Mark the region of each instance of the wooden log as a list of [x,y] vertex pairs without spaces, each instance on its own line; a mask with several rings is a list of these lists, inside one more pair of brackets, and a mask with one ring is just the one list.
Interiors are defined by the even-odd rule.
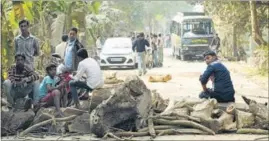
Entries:
[[251,128],[261,129],[265,130],[269,130],[269,122],[266,121],[261,119],[262,118],[260,118],[256,116],[255,119],[255,123],[253,127]]
[[[148,120],[148,126],[149,132],[152,138],[155,138],[156,136],[156,134],[154,128],[153,120],[150,118]],[[153,111],[151,108],[149,115],[149,116],[153,116]]]
[[226,109],[226,111],[228,114],[235,115],[235,113],[236,109],[235,104],[230,104]]
[[186,107],[192,107],[197,104],[204,103],[202,102],[206,101],[206,99],[192,98],[186,97],[188,98],[184,98],[180,101],[177,101],[175,104],[174,108],[180,108],[188,106]]
[[[185,129],[168,129],[160,130],[156,130],[156,132],[158,135],[162,135],[169,134],[167,135],[178,134],[206,134],[206,133],[200,130],[196,129],[191,129],[187,128]],[[137,132],[117,132],[113,134],[119,137],[127,137],[131,136],[136,137],[148,136],[149,134],[149,132],[143,131],[145,132],[140,132],[141,131]]]
[[246,128],[240,128],[242,129],[238,129],[236,133],[239,134],[261,134],[268,135],[269,133],[269,131],[267,130],[258,129]]
[[154,112],[159,113],[163,112],[167,107],[168,105],[168,101],[164,100],[156,90],[152,90],[152,107],[154,110]]
[[255,118],[253,114],[251,113],[246,112],[238,110],[235,111],[235,116],[237,125],[237,129],[244,128],[252,127],[253,126],[255,122]]
[[152,118],[158,118],[158,117],[169,120],[175,120],[186,119],[200,123],[201,121],[201,119],[200,118],[192,117],[193,116],[184,115],[177,113],[172,113],[168,115],[159,115]]
[[172,79],[172,76],[168,74],[169,75],[161,75],[149,76],[149,80],[147,81],[152,82],[166,82]]
[[[109,98],[97,106],[91,113],[90,120],[92,133],[100,137],[104,136],[109,131],[110,127],[113,127],[129,131],[133,128],[139,129],[144,127],[147,120],[148,114],[151,107],[151,94],[142,80],[137,76],[129,76],[123,84],[117,87]],[[129,123],[131,124],[126,124],[126,122]]]
[[149,132],[117,132],[113,134],[119,137],[127,137],[131,136],[135,137],[148,136],[149,134]]
[[182,126],[190,127],[194,128],[199,129],[208,133],[212,135],[215,135],[215,132],[208,128],[202,125],[191,121],[183,120],[171,121],[160,119],[155,119],[153,120],[155,124],[167,125]]
[[249,111],[249,106],[247,104],[243,103],[238,103],[231,102],[227,103],[218,103],[218,108],[224,111],[228,108],[227,107],[231,105],[232,103],[235,107],[235,108],[241,111],[245,111],[245,112]]
[[201,123],[200,124],[210,129],[216,133],[220,130],[221,126],[218,120],[216,119],[206,119],[208,120],[201,119]]
[[121,80],[115,78],[113,79],[105,79],[104,82],[106,84],[116,84],[123,83],[125,81]]
[[235,130],[236,129],[236,125],[234,119],[234,115],[226,113],[227,112],[223,112],[221,116],[217,120],[220,124],[220,129],[218,129],[224,131],[228,131]]
[[192,111],[190,115],[194,117],[200,118],[206,120],[211,119],[211,114],[212,116],[213,109],[217,108],[217,103],[216,99],[209,99],[211,100],[207,100],[199,104],[197,104],[193,107],[194,111],[193,112]]
[[69,121],[74,119],[78,116],[75,115],[74,115],[67,117],[63,118],[59,118],[51,119],[41,122],[32,126],[28,128],[22,132],[21,131],[20,136],[24,136],[30,132],[38,128],[53,122],[55,120],[57,122]]
[[[175,129],[180,127],[177,126],[163,125],[158,125],[156,126],[155,124],[154,129],[157,130],[162,130],[174,128]],[[138,132],[146,132],[150,129],[147,127],[145,128],[139,129]]]
[[176,101],[174,100],[169,100],[168,106],[166,108],[160,115],[164,115],[168,113],[169,111],[169,114],[171,110],[172,111],[174,107]]
[[90,112],[94,109],[100,104],[104,101],[108,99],[112,94],[112,93],[116,87],[108,87],[106,88],[102,88],[94,90],[91,94],[91,95],[88,100],[80,100],[80,109],[83,110]]
[[183,134],[206,134],[206,133],[200,130],[196,129],[187,128],[185,129],[173,129],[159,130],[155,131],[158,133],[158,136],[166,135],[170,135]]
[[224,111],[223,111],[219,109],[216,109],[212,111],[212,113],[211,117],[214,118],[218,118],[222,115]]

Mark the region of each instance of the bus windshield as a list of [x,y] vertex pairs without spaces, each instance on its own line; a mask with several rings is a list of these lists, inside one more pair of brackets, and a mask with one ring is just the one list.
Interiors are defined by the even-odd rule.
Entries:
[[183,36],[185,36],[187,34],[195,34],[204,35],[213,34],[211,22],[211,20],[193,20],[189,21],[184,21],[182,26],[183,30]]

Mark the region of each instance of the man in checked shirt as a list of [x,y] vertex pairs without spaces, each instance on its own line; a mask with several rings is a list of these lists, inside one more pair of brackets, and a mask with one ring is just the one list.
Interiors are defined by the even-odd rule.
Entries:
[[33,87],[33,82],[37,80],[39,80],[39,75],[36,73],[26,65],[25,64],[26,56],[22,54],[18,54],[15,56],[16,64],[14,65],[12,65],[8,72],[8,81],[7,79],[4,83],[4,91],[7,96],[7,100],[10,105],[8,105],[14,107],[14,105],[17,99],[22,98],[24,98],[32,91]]
[[[20,27],[21,34],[14,38],[16,39],[14,40],[15,46],[15,54],[23,54],[25,57],[25,65],[26,65],[30,68],[28,69],[34,70],[34,55],[35,57],[40,55],[40,49],[38,41],[38,39],[29,32],[29,25],[30,25],[29,21],[25,20],[21,20],[19,23],[19,29]],[[34,100],[34,104],[37,103],[37,99],[39,90],[39,81],[34,81],[32,87],[33,85],[33,88],[29,97]]]

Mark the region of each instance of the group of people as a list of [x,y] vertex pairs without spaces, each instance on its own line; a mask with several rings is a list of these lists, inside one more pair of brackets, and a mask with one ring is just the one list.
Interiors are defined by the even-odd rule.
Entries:
[[63,67],[58,71],[58,64],[52,62],[46,66],[46,74],[40,84],[40,77],[35,70],[34,65],[34,56],[38,56],[40,53],[40,47],[38,43],[38,39],[29,32],[29,21],[23,20],[19,22],[21,34],[15,38],[15,64],[11,66],[8,72],[8,79],[4,81],[4,93],[6,94],[9,108],[14,108],[17,100],[20,99],[25,99],[24,108],[31,108],[32,104],[36,107],[45,106],[50,106],[54,105],[59,116],[65,116],[60,109],[61,106],[67,106],[66,99],[70,93],[73,104],[76,108],[80,108],[78,89],[82,89],[86,91],[80,96],[89,97],[88,93],[103,86],[104,82],[100,67],[97,61],[93,58],[89,58],[87,50],[84,47],[77,39],[77,28],[71,28],[68,35],[62,35],[62,42],[56,47],[55,51],[62,59]]
[[138,73],[140,77],[142,74],[146,74],[147,70],[146,71],[146,66],[147,62],[146,57],[148,49],[149,48],[151,48],[152,53],[151,51],[153,62],[153,67],[162,67],[163,65],[163,53],[164,43],[164,39],[162,36],[162,34],[153,34],[151,33],[145,37],[145,35],[142,31],[142,33],[139,33],[136,37],[134,36],[131,38],[133,43],[132,47],[133,51],[137,53],[138,69],[139,72]]
[[[16,100],[21,98],[25,99],[25,103],[24,107],[29,108],[34,104],[34,107],[55,105],[58,115],[65,116],[60,109],[61,106],[67,106],[66,99],[70,96],[73,102],[72,105],[79,109],[79,99],[82,97],[89,97],[89,93],[95,89],[103,87],[104,82],[102,72],[98,63],[95,59],[89,57],[87,51],[77,38],[77,28],[70,29],[69,34],[62,37],[62,42],[56,48],[56,52],[63,58],[62,62],[63,66],[62,69],[58,70],[58,64],[52,63],[46,66],[46,71],[47,75],[43,78],[42,82],[39,81],[40,77],[36,72],[34,68],[34,56],[38,56],[40,53],[40,47],[38,43],[38,39],[29,32],[29,21],[23,20],[19,22],[21,34],[15,38],[15,64],[11,66],[8,72],[8,79],[4,81],[4,92],[7,96],[7,99],[10,107],[14,107]],[[234,93],[235,93],[228,69],[219,61],[215,51],[209,51],[204,54],[204,59],[208,66],[205,72],[200,76],[200,80],[203,90],[199,98],[214,98],[221,102],[234,102]],[[148,47],[152,47],[155,60],[155,66],[162,66],[163,60],[163,46],[162,35],[151,34],[150,37],[145,38],[144,33],[140,33],[133,43],[133,51],[137,51],[138,59],[139,75],[146,74],[145,57],[146,46]],[[208,89],[206,85],[210,79],[213,83],[213,89]],[[80,96],[78,93],[78,89],[84,91]],[[158,62],[156,58],[160,58]]]

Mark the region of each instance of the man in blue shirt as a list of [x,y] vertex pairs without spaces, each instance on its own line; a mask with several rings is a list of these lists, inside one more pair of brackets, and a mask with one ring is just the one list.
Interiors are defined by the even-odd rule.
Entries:
[[[234,96],[235,91],[231,80],[230,73],[227,69],[218,59],[215,52],[211,51],[209,51],[204,54],[204,59],[207,65],[208,65],[206,70],[205,71],[200,77],[200,81],[202,85],[203,89],[203,92],[198,96],[201,98],[214,98],[219,102],[233,102],[235,101]],[[212,89],[208,89],[206,86],[207,83],[210,78],[213,83],[213,87]]]
[[80,48],[84,48],[84,46],[78,41],[77,37],[78,29],[76,28],[71,28],[71,30],[69,32],[68,40],[65,52],[65,56],[64,61],[65,65],[67,68],[73,70],[71,71],[76,71],[78,66],[79,60],[77,56],[76,57],[76,53]]

